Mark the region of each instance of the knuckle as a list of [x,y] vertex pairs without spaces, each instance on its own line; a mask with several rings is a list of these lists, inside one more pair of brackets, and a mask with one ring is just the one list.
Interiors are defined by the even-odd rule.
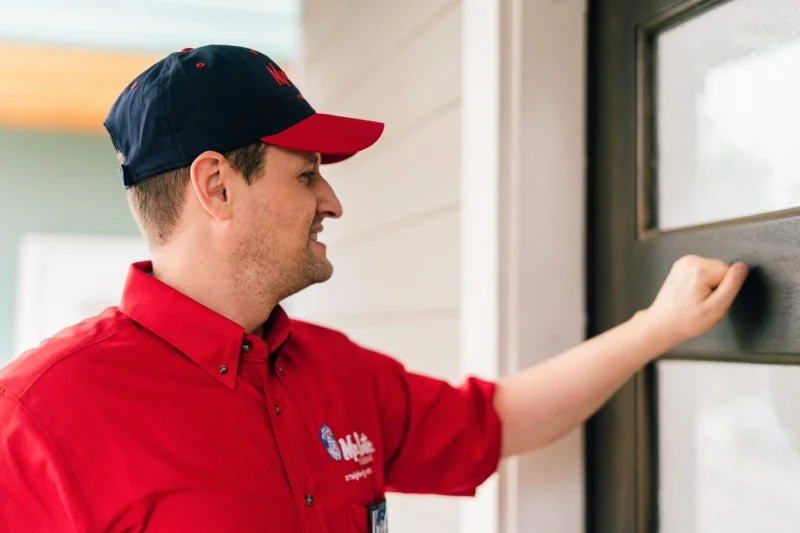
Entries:
[[697,268],[701,262],[699,257],[693,254],[687,254],[678,259],[675,264],[680,267],[690,269]]
[[712,260],[709,260],[710,264],[716,266],[721,270],[726,270],[733,265],[731,264],[733,263],[720,259],[716,259]]
[[704,271],[701,265],[694,263],[687,266],[685,270],[687,278],[694,282],[702,280]]

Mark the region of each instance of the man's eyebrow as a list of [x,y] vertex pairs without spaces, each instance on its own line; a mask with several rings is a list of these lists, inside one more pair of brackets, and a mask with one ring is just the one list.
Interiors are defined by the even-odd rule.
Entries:
[[309,154],[307,157],[307,162],[315,166],[319,163],[319,156],[316,154]]

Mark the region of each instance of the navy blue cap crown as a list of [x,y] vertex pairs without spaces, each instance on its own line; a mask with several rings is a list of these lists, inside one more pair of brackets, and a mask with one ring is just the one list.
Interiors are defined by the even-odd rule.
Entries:
[[200,154],[208,149],[223,152],[245,146],[282,131],[313,115],[315,111],[278,65],[264,54],[248,48],[229,45],[209,45],[173,53],[150,67],[128,85],[114,103],[104,123],[114,145],[121,156],[120,174],[124,185],[128,187],[152,176],[187,166]]

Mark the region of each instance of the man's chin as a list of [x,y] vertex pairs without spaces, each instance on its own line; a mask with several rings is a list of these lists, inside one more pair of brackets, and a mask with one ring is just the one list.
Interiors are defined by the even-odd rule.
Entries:
[[328,281],[332,277],[333,273],[333,267],[331,263],[326,260],[324,267],[318,270],[317,273],[316,279],[314,283],[322,283]]
[[333,267],[330,261],[326,258],[316,258],[315,264],[309,273],[308,280],[309,278],[309,284],[315,284],[322,283],[329,280],[333,274]]

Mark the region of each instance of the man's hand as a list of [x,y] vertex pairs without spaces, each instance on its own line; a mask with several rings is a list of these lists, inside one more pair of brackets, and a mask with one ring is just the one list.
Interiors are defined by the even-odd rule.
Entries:
[[645,364],[689,338],[702,334],[719,322],[729,309],[747,274],[747,266],[741,263],[729,265],[723,261],[692,256],[687,256],[676,261],[651,306],[635,315],[632,319],[565,352],[524,371],[500,380],[496,389],[495,406],[503,424],[503,456],[520,453],[545,445],[559,438],[587,419]]
[[651,328],[664,328],[676,337],[672,344],[678,344],[703,333],[715,325],[725,316],[747,277],[748,269],[746,263],[738,262],[731,265],[721,260],[705,258],[693,255],[686,255],[675,262],[651,306],[645,313],[652,322]]

